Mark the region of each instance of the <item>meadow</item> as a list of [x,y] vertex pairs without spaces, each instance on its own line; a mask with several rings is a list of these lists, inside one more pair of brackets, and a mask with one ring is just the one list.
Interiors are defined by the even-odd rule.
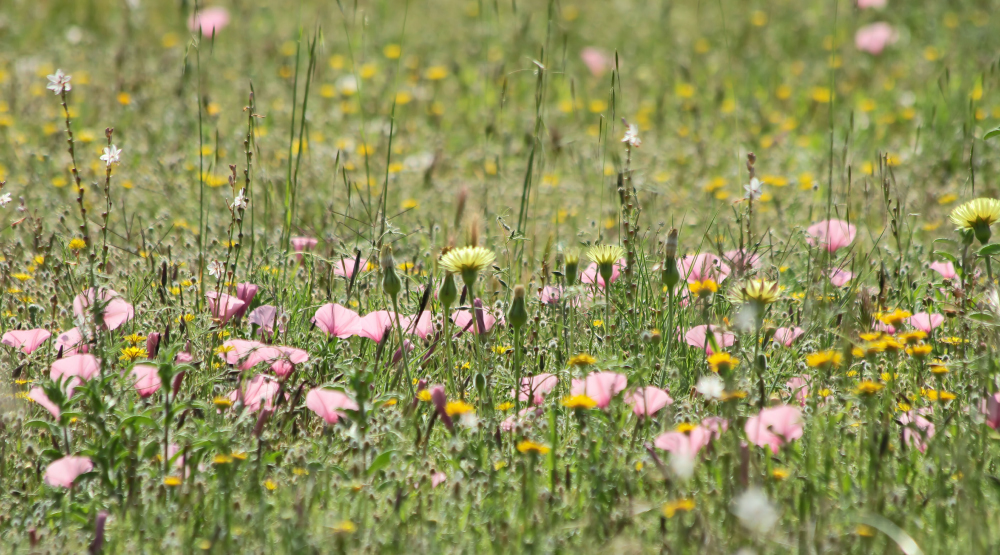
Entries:
[[0,551],[14,553],[905,553],[996,553],[1000,544],[999,303],[991,230],[1000,219],[1000,114],[996,2],[903,3],[898,0],[763,1],[409,0],[259,1],[8,0],[0,8]]

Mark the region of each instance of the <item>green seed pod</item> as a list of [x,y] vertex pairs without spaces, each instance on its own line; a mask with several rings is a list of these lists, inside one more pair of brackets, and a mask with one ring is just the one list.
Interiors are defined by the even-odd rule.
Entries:
[[564,271],[566,283],[567,286],[572,286],[576,284],[578,276],[579,258],[577,254],[568,254],[565,258],[565,267]]
[[383,291],[391,297],[396,298],[402,287],[401,281],[396,273],[393,259],[391,246],[384,244],[381,255],[380,261],[383,272],[383,282],[382,280]]
[[445,277],[438,294],[438,297],[440,301],[445,308],[451,307],[456,301],[458,297],[458,293],[453,274],[449,272],[445,274]]
[[528,314],[525,307],[525,289],[523,285],[516,285],[514,288],[514,297],[507,314],[507,321],[512,325],[515,330],[519,331],[528,320]]

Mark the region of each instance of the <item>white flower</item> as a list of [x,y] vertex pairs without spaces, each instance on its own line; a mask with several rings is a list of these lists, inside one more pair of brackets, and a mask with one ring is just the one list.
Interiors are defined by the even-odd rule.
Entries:
[[122,150],[117,148],[113,143],[110,147],[105,147],[103,150],[103,154],[100,158],[100,160],[104,161],[108,167],[119,164],[120,162],[120,155]]
[[670,459],[670,466],[675,476],[682,480],[687,480],[693,475],[696,460],[693,455],[681,451],[671,454]]
[[626,143],[633,148],[639,148],[642,142],[638,135],[639,129],[637,124],[630,124],[627,128],[624,136],[621,142]]
[[247,199],[245,196],[245,189],[241,189],[231,205],[232,210],[238,210],[245,209],[247,205]]
[[10,193],[6,193],[1,196],[0,197],[0,207],[6,206],[7,204],[11,202],[11,195]]
[[64,74],[61,69],[57,69],[55,74],[46,76],[49,81],[49,83],[46,89],[51,90],[57,95],[65,91],[70,91],[72,87],[70,83],[71,79],[71,75]]
[[724,383],[718,375],[714,374],[708,374],[699,379],[695,387],[696,391],[708,400],[720,399],[723,395],[724,391]]
[[211,277],[221,278],[225,272],[225,268],[224,264],[217,260],[212,260],[209,265],[209,273]]
[[752,487],[734,500],[731,510],[745,528],[753,532],[764,534],[773,528],[779,517],[777,510],[771,503],[765,493],[757,487]]
[[744,186],[746,193],[745,198],[752,200],[750,201],[756,200],[760,198],[762,194],[762,183],[756,178],[752,178],[749,184]]

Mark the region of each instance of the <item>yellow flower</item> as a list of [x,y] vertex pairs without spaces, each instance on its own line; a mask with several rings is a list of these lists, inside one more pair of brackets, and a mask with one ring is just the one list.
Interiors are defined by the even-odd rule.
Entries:
[[244,452],[235,452],[237,453],[232,453],[231,456],[235,459],[240,460],[242,461],[247,459],[247,454]]
[[906,353],[914,357],[919,358],[923,358],[929,355],[932,351],[932,346],[927,344],[922,344],[922,343],[906,349]]
[[978,198],[967,202],[955,208],[950,215],[950,219],[959,229],[970,230],[974,231],[978,239],[984,243],[990,238],[990,227],[1000,219],[1000,200],[989,198]]
[[580,395],[568,396],[562,400],[561,404],[566,407],[575,410],[579,409],[584,410],[588,410],[597,406],[596,401],[586,395]]
[[590,260],[598,265],[601,270],[603,276],[605,268],[610,273],[614,264],[626,254],[623,248],[617,245],[596,245],[588,249],[587,256]]
[[692,511],[695,507],[695,502],[691,499],[683,498],[671,502],[665,503],[662,507],[663,515],[667,518],[672,518],[676,513],[681,511],[686,512]]
[[864,341],[869,342],[874,341],[880,338],[882,334],[880,333],[874,333],[870,332],[868,333],[863,333],[859,335],[859,338]]
[[878,392],[885,387],[884,385],[874,382],[867,380],[859,382],[855,390],[856,393],[860,395],[872,395]]
[[168,476],[163,479],[164,485],[171,487],[181,486],[182,482],[182,478],[175,476]]
[[942,390],[942,391],[921,389],[922,395],[929,400],[934,401],[948,401],[953,400],[957,397],[952,393]]
[[129,346],[121,350],[120,360],[130,362],[141,358],[145,358],[147,355],[145,348],[133,346]]
[[450,272],[461,274],[463,279],[467,283],[474,281],[477,274],[491,264],[495,259],[494,253],[489,250],[482,247],[477,247],[468,246],[449,250],[441,259],[440,263],[441,267]]
[[898,339],[904,343],[908,345],[914,345],[919,343],[927,337],[927,333],[923,331],[919,330],[912,330],[914,331],[905,332],[898,335]]
[[427,402],[431,402],[431,395],[430,390],[424,389],[418,392],[417,397],[420,401]]
[[300,467],[293,467],[292,472],[297,476],[307,476],[310,474],[309,473],[308,469]]
[[855,530],[856,535],[864,537],[873,537],[875,534],[875,529],[867,525],[863,524],[858,524]]
[[510,402],[504,402],[499,404],[495,407],[497,411],[501,411],[501,412],[509,410],[514,407],[514,403]]
[[425,77],[429,80],[440,80],[445,78],[448,74],[448,70],[443,66],[433,66],[426,69]]
[[938,340],[943,343],[953,345],[957,345],[965,343],[969,343],[969,340],[958,337],[952,336],[950,337],[941,338]]
[[330,529],[335,533],[349,534],[356,531],[356,527],[353,522],[349,520],[345,520],[338,523]]
[[705,280],[700,282],[697,281],[688,283],[688,288],[693,295],[700,297],[703,297],[718,292],[718,286],[716,282],[710,279]]
[[777,468],[772,471],[772,477],[776,480],[780,481],[790,476],[790,472],[787,470],[781,468]]
[[529,440],[524,440],[517,444],[517,450],[523,454],[540,455],[546,455],[550,450],[548,446]]
[[213,400],[213,404],[218,408],[228,408],[232,406],[232,401],[228,397],[220,396],[216,396]]
[[747,281],[744,285],[735,291],[733,296],[736,301],[741,302],[750,302],[762,305],[770,304],[777,301],[780,296],[780,290],[777,283],[763,279],[753,279]]
[[739,364],[739,360],[733,357],[729,353],[723,352],[710,355],[707,360],[713,372],[720,373],[718,372],[726,373]]
[[889,313],[878,313],[877,318],[884,324],[891,326],[898,326],[910,317],[911,312],[897,308]]
[[232,462],[233,460],[231,456],[223,454],[218,454],[213,457],[213,463],[217,465],[227,464]]
[[743,399],[747,397],[747,392],[742,390],[728,391],[728,390],[723,392],[721,399],[724,402],[733,401]]
[[513,350],[512,346],[495,345],[492,349],[494,353],[500,355],[504,354]]
[[124,337],[125,341],[129,342],[130,344],[135,345],[141,342],[146,340],[146,337],[138,334],[134,333]]
[[465,415],[465,414],[474,413],[474,409],[471,405],[460,400],[446,402],[445,412],[448,416]]
[[903,350],[903,344],[899,342],[896,338],[890,336],[886,336],[880,341],[878,343],[882,351],[893,353],[897,353]]
[[839,367],[842,361],[842,356],[839,352],[832,350],[825,350],[807,355],[806,360],[808,366],[815,368],[828,369],[832,367]]
[[591,365],[596,363],[596,359],[590,355],[585,353],[580,353],[570,358],[567,365],[580,367],[583,366]]
[[675,427],[675,432],[686,433],[693,431],[697,427],[689,422],[682,422]]
[[28,274],[24,273],[13,273],[15,274],[11,274],[11,276],[22,282],[25,281],[30,280],[32,276]]
[[930,369],[932,373],[937,375],[941,375],[949,373],[949,370],[945,363],[941,361],[935,361],[930,364]]
[[268,479],[263,484],[266,489],[270,491],[273,491],[277,489],[277,483],[272,480]]
[[603,327],[603,320],[600,319],[596,319],[592,321],[592,325],[595,327]]

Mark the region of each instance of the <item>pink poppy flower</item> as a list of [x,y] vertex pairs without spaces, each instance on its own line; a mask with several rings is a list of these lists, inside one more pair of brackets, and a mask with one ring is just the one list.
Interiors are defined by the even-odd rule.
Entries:
[[688,283],[701,282],[711,279],[717,283],[721,283],[731,272],[731,268],[718,257],[710,253],[702,253],[692,256],[688,255],[683,257],[679,262],[679,273]]
[[859,9],[864,9],[875,8],[879,9],[884,8],[887,4],[887,0],[857,0],[857,5]]
[[774,342],[789,348],[796,339],[804,334],[804,329],[794,326],[790,328],[785,328],[783,327],[777,328],[772,338]]
[[594,77],[599,77],[609,70],[614,69],[614,58],[608,54],[603,50],[589,46],[582,49],[580,55],[581,59]]
[[238,339],[232,339],[224,342],[221,349],[218,352],[218,356],[224,360],[228,364],[235,365],[256,349],[268,346],[258,341]]
[[315,413],[326,421],[327,424],[336,424],[340,418],[345,417],[343,410],[359,410],[358,404],[345,394],[339,391],[323,389],[324,388],[312,388],[306,396],[306,406]]
[[777,454],[782,445],[801,437],[803,433],[803,423],[800,409],[789,405],[782,405],[763,409],[760,413],[748,419],[744,429],[749,440],[760,447],[770,447],[773,454]]
[[808,244],[815,246],[822,246],[832,253],[851,244],[856,236],[856,227],[843,220],[835,219],[831,219],[818,222],[809,227],[806,231]]
[[[473,318],[472,311],[468,310],[457,310],[452,312],[452,319],[454,326],[458,329],[457,336],[466,331],[475,334],[479,334],[479,327]],[[485,332],[489,332],[497,322],[497,318],[488,311],[480,309],[483,317],[483,324]]]
[[86,381],[97,375],[100,371],[100,360],[89,354],[78,354],[62,358],[53,362],[50,369],[50,378],[54,381],[58,382],[63,376],[70,377],[74,376]]
[[350,280],[355,271],[358,267],[358,275],[367,270],[369,264],[367,259],[361,258],[357,265],[355,265],[355,258],[348,258],[344,257],[336,265],[335,263],[333,270],[334,274]]
[[296,258],[299,262],[303,261],[303,254],[301,253],[312,251],[318,243],[318,239],[309,237],[292,237],[290,240],[291,245],[294,249]]
[[930,269],[940,274],[943,279],[952,280],[957,279],[958,275],[952,262],[934,262],[929,265]]
[[431,475],[431,480],[432,488],[435,488],[447,480],[447,475],[442,472],[436,472]]
[[78,476],[93,470],[93,463],[88,457],[66,456],[50,463],[46,469],[44,479],[49,485],[70,488]]
[[275,379],[263,374],[258,374],[245,384],[242,394],[239,390],[232,391],[229,395],[229,399],[234,403],[242,398],[245,407],[252,412],[256,412],[262,408],[267,411],[274,411],[274,400],[280,388],[280,384]]
[[394,329],[396,325],[395,312],[381,310],[371,312],[360,318],[358,322],[358,331],[357,335],[371,339],[377,343],[381,342],[387,333],[391,333]]
[[713,350],[708,335],[709,331],[712,333],[720,349],[724,349],[735,344],[736,338],[734,334],[723,331],[716,326],[712,326],[700,325],[692,328],[684,334],[684,339],[689,346],[704,349],[707,355],[713,354]]
[[985,416],[985,421],[987,425],[995,430],[1000,429],[1000,393],[995,393],[986,397],[980,404],[980,410]]
[[598,407],[603,409],[609,405],[612,398],[627,387],[627,379],[625,375],[608,371],[593,372],[584,379],[572,379],[571,395],[585,395],[595,401]]
[[912,315],[908,320],[908,323],[915,328],[926,333],[931,333],[933,329],[941,326],[944,321],[944,316],[941,314],[921,312]]
[[234,315],[235,318],[239,319],[243,317],[259,289],[257,285],[250,283],[239,283],[236,287],[236,298],[244,302],[243,306],[238,308]]
[[692,458],[697,455],[700,450],[709,444],[712,438],[712,432],[700,426],[696,426],[688,432],[671,431],[660,435],[654,441],[654,446],[677,456],[683,456]]
[[632,391],[625,399],[626,403],[632,406],[635,415],[641,417],[651,417],[666,406],[672,404],[673,400],[669,395],[667,391],[651,386],[646,386]]
[[14,330],[6,332],[2,337],[1,343],[15,348],[19,348],[26,354],[30,354],[36,350],[39,346],[51,336],[51,333],[47,330],[39,328],[40,329],[22,330]]
[[131,380],[134,387],[142,398],[146,398],[150,396],[160,389],[161,385],[161,380],[158,374],[158,367],[151,365],[143,365],[135,365],[130,374]]
[[799,401],[801,405],[805,405],[809,390],[809,376],[803,375],[801,376],[793,377],[786,382],[786,386],[790,389],[795,398]]
[[562,297],[562,288],[558,286],[544,286],[539,294],[540,302],[547,305],[556,305]]
[[161,337],[160,333],[156,332],[152,332],[148,334],[146,341],[146,347],[147,355],[150,359],[154,359],[157,357],[159,344]]
[[830,269],[829,277],[831,284],[836,287],[843,287],[853,279],[853,273],[844,269],[836,268]]
[[421,313],[419,317],[409,316],[402,316],[400,319],[404,333],[411,334],[415,334],[422,339],[427,339],[433,332],[432,316],[430,312],[425,310]]
[[77,353],[83,340],[83,337],[78,328],[73,328],[57,336],[55,346],[57,353],[61,348],[63,356],[69,356]]
[[[580,278],[582,283],[592,284],[596,283],[600,289],[604,289],[605,285],[604,278],[600,275],[597,263],[591,263],[582,273]],[[612,273],[610,279],[611,283],[617,282],[621,272],[627,264],[627,260],[623,258],[617,261],[612,268]]]
[[203,36],[210,37],[216,34],[229,24],[229,13],[224,7],[207,7],[191,15],[188,20],[188,26],[190,31],[198,33],[199,29]]
[[316,312],[312,320],[318,328],[328,334],[342,339],[353,336],[359,335],[359,325],[360,317],[356,312],[338,304],[330,304],[328,303],[320,307]]
[[[903,433],[903,440],[908,446],[917,448],[922,454],[927,450],[927,441],[935,435],[935,428],[934,424],[923,416],[917,411],[911,410],[901,415],[899,419],[899,423],[904,426]],[[925,410],[922,414],[928,414]]]
[[282,346],[275,347],[281,353],[278,357],[271,360],[271,368],[279,378],[285,377],[295,370],[297,364],[298,365],[306,362],[310,359],[308,353],[304,350],[292,347]]
[[210,311],[213,317],[217,319],[223,324],[227,322],[237,314],[245,305],[244,301],[238,299],[237,297],[215,291],[208,291],[206,294]]
[[[518,396],[518,401],[529,401],[534,405],[540,405],[544,402],[545,396],[555,388],[558,382],[558,378],[554,375],[549,373],[542,373],[534,376],[522,378],[520,392]],[[510,393],[513,397],[514,392]]]
[[887,23],[883,22],[877,22],[858,29],[855,35],[855,44],[858,49],[873,55],[879,55],[884,49],[884,48],[896,40],[896,34],[892,27]]
[[762,257],[759,253],[748,254],[745,250],[735,249],[723,252],[723,259],[734,267],[741,269],[745,271],[752,268],[760,268]]
[[287,315],[285,312],[272,305],[261,305],[251,311],[248,317],[248,323],[259,326],[258,332],[269,337],[273,334],[275,324],[283,334],[286,328],[284,320]]
[[[29,390],[27,397],[48,411],[54,418],[59,419],[61,413],[60,408],[47,397],[42,387],[36,386]],[[79,383],[79,378],[73,378],[70,383],[69,392],[67,397],[71,397],[74,384],[73,382]]]
[[114,330],[130,320],[135,316],[133,306],[122,298],[118,293],[111,289],[101,288],[95,297],[94,289],[90,288],[75,297],[73,303],[74,315],[81,316],[90,313],[92,306],[96,303],[106,303],[102,317],[106,330]]

